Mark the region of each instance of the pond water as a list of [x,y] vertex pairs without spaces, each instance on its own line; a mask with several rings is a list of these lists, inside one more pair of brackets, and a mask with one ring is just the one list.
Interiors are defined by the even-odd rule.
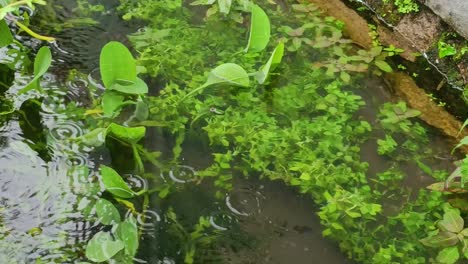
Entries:
[[[78,263],[86,260],[84,249],[89,240],[99,231],[110,231],[110,227],[89,216],[90,206],[101,196],[111,200],[112,196],[93,184],[100,177],[99,165],[110,164],[125,177],[127,183],[135,190],[156,190],[144,198],[136,197],[134,203],[141,212],[136,218],[140,234],[140,247],[133,263],[177,263],[190,262],[190,252],[196,252],[194,263],[305,263],[355,263],[340,251],[339,242],[323,237],[324,228],[317,214],[326,203],[316,204],[317,197],[279,176],[265,176],[258,168],[247,171],[233,171],[232,189],[220,188],[218,179],[212,176],[202,180],[197,174],[210,167],[216,158],[212,153],[222,153],[204,133],[208,128],[198,129],[187,126],[184,132],[185,138],[175,162],[172,157],[176,151],[178,136],[158,127],[148,129],[142,145],[149,150],[160,152],[160,167],[145,163],[148,168],[140,175],[135,172],[132,148],[119,146],[110,139],[106,147],[93,148],[72,140],[90,132],[88,119],[80,117],[79,107],[87,107],[93,104],[92,97],[101,97],[103,87],[99,74],[99,52],[108,41],[117,40],[130,47],[135,43],[127,39],[128,34],[145,32],[141,28],[147,25],[146,21],[123,21],[116,1],[104,1],[105,13],[90,14],[97,22],[53,30],[77,18],[76,6],[69,1],[55,1],[51,7],[40,9],[35,19],[38,31],[45,31],[57,37],[57,41],[50,45],[53,57],[52,67],[40,83],[48,96],[42,97],[35,92],[19,95],[10,101],[1,99],[3,105],[12,104],[15,112],[0,115],[0,263]],[[385,137],[385,131],[379,128],[379,110],[384,103],[394,101],[390,88],[382,78],[368,75],[357,84],[345,85],[344,89],[362,97],[366,105],[353,114],[356,120],[363,120],[375,128],[365,140],[358,140],[360,149],[356,152],[361,161],[368,163],[367,178],[370,182],[378,182],[378,174],[396,166],[407,175],[401,183],[403,192],[390,188],[382,200],[383,216],[395,216],[408,201],[416,199],[418,191],[435,181],[418,161],[435,171],[452,171],[454,167],[448,140],[427,126],[428,141],[425,147],[431,154],[420,159],[395,159],[377,154],[378,140]],[[22,72],[27,60],[16,60],[23,52],[13,53],[21,48],[12,44],[8,52],[6,48],[0,48],[0,65],[15,61],[16,73],[0,67],[0,83],[9,89],[4,97],[12,98],[31,78]],[[167,77],[148,77],[144,80],[150,85],[150,94],[159,94]],[[35,52],[42,43],[22,36],[21,41]],[[129,205],[116,198],[121,216],[132,214]],[[201,23],[206,10],[201,9],[200,15],[191,18],[193,24]],[[301,56],[290,56],[285,59],[288,63],[304,60]],[[275,81],[278,85],[294,81],[286,76]],[[277,111],[274,100],[265,95],[264,101],[273,101],[271,112]],[[243,163],[240,158],[232,160],[232,164]],[[343,161],[337,160],[330,163],[339,166]],[[271,163],[265,169],[273,171]],[[303,119],[299,110],[297,120]],[[318,113],[306,118],[316,118]],[[197,225],[202,227],[198,234]],[[93,86],[98,89],[88,91]]]

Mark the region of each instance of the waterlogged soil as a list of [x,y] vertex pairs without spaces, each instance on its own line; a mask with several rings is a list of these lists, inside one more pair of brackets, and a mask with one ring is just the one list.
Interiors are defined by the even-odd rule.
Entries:
[[[100,228],[97,224],[83,221],[82,208],[87,202],[81,194],[86,186],[79,175],[70,172],[71,166],[84,165],[97,169],[101,163],[108,163],[111,157],[107,149],[91,156],[88,149],[64,142],[67,138],[83,135],[82,124],[69,121],[66,117],[55,114],[54,109],[63,108],[67,101],[79,99],[82,92],[94,79],[93,74],[98,64],[98,50],[109,40],[124,40],[126,33],[138,29],[129,27],[114,14],[108,13],[99,24],[91,27],[81,27],[64,31],[53,48],[56,68],[45,79],[43,86],[48,88],[50,95],[40,107],[33,102],[22,108],[21,114],[10,115],[0,121],[0,257],[1,263],[32,263],[41,256],[43,261],[67,263],[75,260],[67,257],[74,254],[80,259],[82,252],[75,252],[77,247],[83,245]],[[281,183],[255,179],[240,179],[236,181],[234,191],[222,202],[213,199],[213,190],[203,184],[199,185],[178,175],[166,176],[155,170],[154,176],[177,182],[179,191],[163,202],[154,196],[149,210],[145,214],[154,221],[148,221],[138,257],[141,263],[176,263],[180,250],[176,248],[162,252],[172,241],[161,239],[168,236],[163,223],[167,220],[160,217],[169,206],[175,208],[182,221],[193,222],[202,210],[212,215],[212,227],[221,230],[230,230],[230,239],[212,251],[213,259],[208,253],[203,263],[326,263],[351,263],[339,250],[338,245],[323,238],[319,220],[315,213],[318,209],[309,197],[297,194],[296,190]],[[365,98],[367,106],[359,114],[371,123],[376,123],[379,104],[393,100],[392,86],[380,79],[371,78],[356,92]],[[197,143],[197,138],[189,139],[182,156],[185,170],[195,171],[204,167],[211,162],[207,144]],[[436,131],[430,131],[430,146],[436,154],[429,164],[438,169],[453,170],[448,141]],[[370,164],[369,177],[388,168],[390,162],[376,154],[376,138],[381,136],[377,130],[362,147],[362,159]],[[415,191],[433,182],[431,178],[413,164],[400,164],[409,177],[404,184]],[[170,152],[172,138],[154,131],[145,140],[152,143],[158,142],[158,148],[163,151]],[[89,75],[73,82],[66,81],[64,67],[78,68]],[[16,79],[11,92],[17,91],[26,84],[26,80]],[[395,203],[402,203],[412,197],[403,197]],[[135,185],[143,184],[144,180],[135,178]],[[387,207],[391,215],[392,200]],[[7,55],[0,51],[0,57]]]

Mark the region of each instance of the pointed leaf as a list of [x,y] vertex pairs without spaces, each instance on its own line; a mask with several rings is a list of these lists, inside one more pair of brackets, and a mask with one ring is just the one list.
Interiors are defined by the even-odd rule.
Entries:
[[249,77],[246,71],[240,66],[236,64],[232,63],[227,63],[219,66],[212,70],[209,75],[207,81],[203,86],[207,86],[215,84],[225,83],[238,86],[246,87],[250,86]]
[[266,80],[271,72],[281,63],[283,55],[284,55],[284,43],[281,43],[277,45],[277,46],[270,57],[268,61],[259,71],[255,76],[259,84],[263,84]]
[[385,72],[391,72],[393,71],[390,65],[384,61],[382,60],[376,60],[375,63],[376,66],[381,70]]
[[135,193],[131,190],[122,178],[116,171],[109,167],[103,165],[102,164],[100,168],[101,170],[101,175],[103,183],[104,183],[105,189],[114,195],[121,198],[130,198],[134,197]]
[[17,93],[21,94],[33,89],[40,89],[39,84],[39,80],[47,71],[50,66],[52,61],[52,57],[50,49],[48,47],[44,46],[38,52],[35,59],[34,64],[34,77],[29,84],[28,84]]
[[429,247],[446,247],[455,245],[459,242],[457,235],[453,233],[449,232],[439,232],[437,235],[430,237],[425,238],[420,240],[421,243]]
[[0,47],[3,47],[8,45],[12,43],[14,40],[10,30],[5,20],[0,20]]
[[270,31],[270,22],[268,17],[262,8],[257,5],[253,4],[251,14],[252,12],[250,31],[248,45],[245,52],[259,52],[263,50],[267,45],[269,41],[271,32]]
[[138,230],[134,219],[132,215],[131,217],[133,219],[128,219],[118,225],[116,232],[117,237],[124,243],[125,248],[125,252],[126,254],[131,256],[135,256],[136,253],[139,246]]
[[438,223],[439,227],[441,230],[450,232],[454,233],[458,233],[462,230],[464,225],[464,221],[457,210],[450,210],[444,213],[443,220],[442,220]]
[[120,215],[116,207],[109,201],[105,199],[102,198],[97,201],[95,206],[96,208],[96,213],[100,222],[105,225],[111,225],[117,223],[121,221]]
[[88,243],[86,247],[86,257],[90,260],[94,262],[103,262],[108,260],[124,248],[124,243],[119,240],[113,240],[110,234],[106,232],[101,231],[101,232],[96,233],[93,237]]
[[137,77],[136,74],[136,62],[129,50],[125,46],[119,42],[111,41],[104,46],[101,51],[100,58],[100,67],[101,77],[105,87],[110,88],[118,79],[125,80],[132,82],[135,82]]

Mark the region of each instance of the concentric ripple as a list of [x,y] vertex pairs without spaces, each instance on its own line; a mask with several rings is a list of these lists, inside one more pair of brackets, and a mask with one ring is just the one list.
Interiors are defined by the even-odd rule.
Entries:
[[[167,171],[167,177],[171,180],[177,183],[185,183],[192,182],[196,180],[197,173],[195,169],[193,167],[185,165],[176,165],[178,166],[172,168],[168,173]],[[166,174],[161,173],[162,178],[167,180],[166,178]]]
[[261,209],[260,206],[260,202],[262,197],[261,193],[253,190],[245,189],[240,189],[238,190],[233,190],[230,194],[226,196],[225,202],[230,211],[235,214],[241,216],[251,216],[260,213]]
[[53,139],[57,141],[65,140],[68,139],[78,137],[83,135],[83,131],[81,127],[76,123],[68,121],[66,121],[59,123],[55,124],[55,126],[50,129],[50,134]]

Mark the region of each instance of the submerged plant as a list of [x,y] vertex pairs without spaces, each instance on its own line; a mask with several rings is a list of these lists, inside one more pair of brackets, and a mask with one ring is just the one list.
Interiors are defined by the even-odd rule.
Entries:
[[468,228],[464,228],[464,221],[457,209],[447,209],[443,215],[443,219],[438,222],[439,229],[434,232],[434,234],[421,240],[421,243],[429,247],[442,248],[439,252],[436,258],[436,262],[443,264],[451,264],[455,263],[460,259],[468,259]]

